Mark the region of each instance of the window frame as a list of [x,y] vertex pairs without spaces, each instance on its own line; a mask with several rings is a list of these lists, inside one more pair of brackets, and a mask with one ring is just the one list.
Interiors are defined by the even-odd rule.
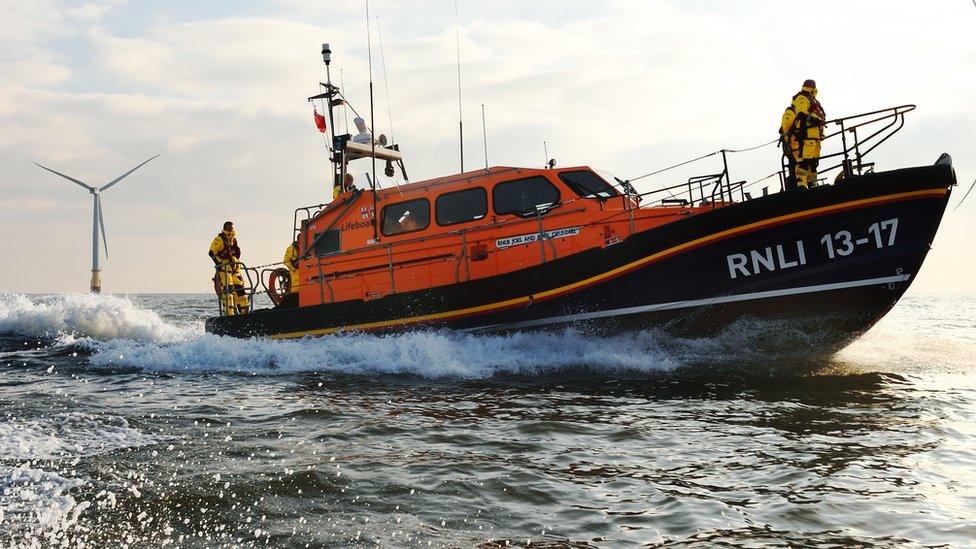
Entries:
[[[585,199],[605,201],[621,195],[613,186],[613,185],[593,170],[583,169],[571,170],[560,172],[558,176],[561,182],[565,185],[580,198]],[[564,179],[565,175],[577,174],[586,173],[594,176],[605,183],[612,194],[609,196],[600,196],[599,194],[591,193],[588,195],[583,195],[569,182]]]
[[[558,185],[544,175],[534,175],[530,176],[500,182],[495,184],[492,189],[492,210],[495,216],[514,215],[525,218],[537,216],[537,214],[544,215],[562,204],[562,193]],[[497,206],[496,191],[503,186],[534,179],[540,179],[545,182],[556,191],[557,200],[551,203],[549,208],[544,211],[533,210],[527,211],[513,211],[499,212]]]
[[[317,257],[324,257],[337,254],[342,252],[342,240],[341,229],[335,227],[334,229],[330,229],[313,233],[311,245],[313,254]],[[336,249],[333,251],[328,251],[323,253],[319,253],[318,246],[315,245],[317,239],[321,235],[332,232],[336,233]],[[324,242],[327,237],[323,236],[317,241],[320,243]]]
[[[389,204],[382,208],[380,214],[380,231],[383,237],[392,237],[422,231],[430,227],[431,217],[430,219],[431,208],[429,199],[425,197],[416,198]],[[387,209],[402,204],[414,203],[412,202],[422,202],[426,204],[427,210],[427,221],[425,225],[416,229],[392,233],[387,233],[385,230],[385,222]]]
[[[486,218],[489,210],[488,193],[485,187],[479,185],[477,186],[443,193],[436,197],[435,204],[434,218],[437,225],[442,227],[471,222],[481,220]],[[462,193],[471,192],[481,190],[481,195],[484,200],[484,211],[480,216],[463,220],[446,223],[441,223],[439,216],[440,208],[439,203],[442,198]]]

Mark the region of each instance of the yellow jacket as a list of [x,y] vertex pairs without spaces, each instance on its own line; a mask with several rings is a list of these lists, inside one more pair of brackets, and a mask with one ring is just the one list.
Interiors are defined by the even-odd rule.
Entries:
[[294,292],[298,290],[299,282],[299,263],[300,255],[297,243],[291,243],[286,249],[283,258],[282,263],[288,268],[290,276],[290,292]]
[[792,103],[785,111],[782,118],[780,132],[783,137],[793,140],[822,139],[825,119],[825,112],[816,97],[816,88],[804,86],[792,99]]
[[215,236],[210,246],[209,255],[217,266],[232,264],[236,267],[240,262],[241,251],[236,239],[236,235],[235,231],[223,231]]
[[298,248],[296,244],[292,242],[286,249],[283,258],[283,262],[290,270],[294,269],[297,270],[299,257],[300,257]]

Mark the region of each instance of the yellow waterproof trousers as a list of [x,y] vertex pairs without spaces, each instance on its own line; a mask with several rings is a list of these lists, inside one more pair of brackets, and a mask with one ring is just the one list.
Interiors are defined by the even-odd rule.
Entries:
[[218,277],[220,284],[220,296],[225,308],[225,311],[228,316],[247,313],[249,309],[249,302],[245,290],[242,276],[239,267],[229,265],[225,265],[218,268]]
[[802,146],[795,139],[791,139],[791,154],[793,161],[793,174],[797,187],[808,188],[815,185],[817,180],[817,171],[821,149],[821,140],[817,139],[806,139],[802,141]]

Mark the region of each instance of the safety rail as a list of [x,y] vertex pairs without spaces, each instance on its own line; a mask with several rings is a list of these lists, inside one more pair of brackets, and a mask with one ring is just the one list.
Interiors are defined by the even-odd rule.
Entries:
[[[722,149],[626,180],[617,178],[615,186],[624,196],[640,201],[647,197],[655,197],[651,204],[688,207],[703,206],[719,207],[738,200],[743,201],[751,197],[745,189],[774,177],[779,177],[781,191],[786,189],[791,173],[788,151],[784,151],[780,168],[775,172],[751,182],[744,181],[732,181],[729,172],[728,155],[756,150],[777,143],[779,138],[768,142],[742,149]],[[826,173],[838,168],[842,169],[840,177],[848,177],[872,171],[874,164],[865,161],[865,157],[904,127],[905,115],[917,107],[913,104],[907,104],[825,121],[825,126],[838,126],[837,130],[824,136],[822,142],[840,136],[841,146],[839,151],[819,156],[816,160],[839,159],[838,163],[819,168],[820,173]],[[722,156],[722,172],[690,177],[686,182],[656,188],[642,193],[637,193],[632,185],[634,181],[673,170],[718,155]],[[864,136],[864,128],[884,121],[883,126]],[[711,193],[706,196],[705,191],[711,183]]]
[[[313,213],[318,214],[331,203],[323,203],[319,204],[299,207],[295,209],[293,216],[293,228],[292,239],[297,240],[303,226],[313,217]],[[300,223],[299,218],[299,212],[304,212],[305,216]]]
[[[824,136],[823,141],[841,135],[842,150],[838,152],[820,156],[819,160],[842,157],[842,161],[822,169],[823,173],[838,168],[843,168],[844,177],[863,174],[865,170],[873,171],[873,163],[864,163],[864,157],[890,138],[904,127],[905,114],[916,109],[916,105],[912,104],[903,105],[826,121],[826,125],[834,124],[840,127],[836,132]],[[887,124],[865,137],[859,136],[858,129],[887,120],[891,120]],[[847,133],[852,135],[853,143],[848,144]],[[875,117],[868,120],[860,120],[869,117]],[[784,167],[782,171],[784,174],[788,168]]]
[[[260,293],[271,295],[272,289],[268,287],[268,282],[272,276],[276,276],[278,269],[288,267],[282,262],[274,263],[251,267],[240,261],[237,265],[239,271],[242,275],[243,288],[249,304],[249,309],[253,309],[256,295]],[[292,241],[297,240],[303,226],[315,215],[321,212],[334,203],[322,203],[308,206],[302,206],[295,209],[293,216],[293,226]],[[228,315],[228,299],[233,300],[233,296],[238,290],[231,285],[221,285],[220,289],[216,291],[218,309],[220,316]],[[219,271],[229,268],[225,266],[215,268],[215,276],[219,281],[220,277]],[[300,281],[290,281],[290,288],[301,284]],[[232,275],[229,271],[224,280],[229,279]],[[300,220],[300,213],[304,213],[304,217]]]

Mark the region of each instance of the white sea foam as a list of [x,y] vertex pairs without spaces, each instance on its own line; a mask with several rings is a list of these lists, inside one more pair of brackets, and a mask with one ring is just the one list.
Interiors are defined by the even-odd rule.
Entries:
[[[61,344],[90,348],[89,362],[96,367],[125,368],[164,372],[226,372],[267,375],[307,372],[329,372],[353,374],[408,374],[431,378],[485,378],[500,374],[537,375],[578,367],[607,372],[632,371],[648,372],[669,370],[691,362],[737,359],[749,361],[761,359],[764,351],[741,345],[743,340],[763,343],[752,335],[771,331],[769,325],[757,326],[747,321],[737,323],[716,337],[697,339],[672,338],[656,329],[611,337],[596,337],[570,330],[552,333],[516,333],[508,335],[474,335],[445,330],[422,331],[391,335],[350,334],[313,339],[278,341],[263,339],[244,340],[203,333],[201,324],[181,325],[164,320],[155,312],[138,306],[125,298],[107,295],[78,294],[40,299],[8,294],[0,295],[0,332],[56,335]],[[783,333],[782,327],[775,327],[774,333]]]
[[649,332],[607,339],[586,337],[571,331],[556,333],[520,333],[504,336],[476,336],[448,331],[427,331],[383,336],[352,334],[322,338],[285,341],[255,339],[245,340],[202,334],[193,340],[162,344],[119,339],[108,341],[78,341],[94,350],[89,362],[100,367],[131,367],[155,371],[225,372],[271,374],[319,371],[352,374],[408,374],[431,378],[483,378],[498,374],[528,375],[549,372],[573,366],[585,365],[590,368],[613,370],[630,369],[643,371],[669,369],[678,365],[678,361],[662,350],[659,335]]
[[23,540],[14,547],[40,547],[57,545],[56,541],[63,538],[69,528],[77,522],[79,515],[91,504],[77,501],[68,491],[85,484],[79,480],[23,464],[15,467],[0,466],[0,531],[15,533],[15,539]]
[[124,448],[144,446],[157,441],[154,437],[130,426],[125,418],[76,412],[56,414],[47,417],[22,420],[15,418],[6,418],[0,425],[0,459],[9,460],[14,459],[23,460],[56,459],[102,454]]
[[122,338],[144,341],[178,341],[191,337],[194,331],[165,321],[156,312],[138,307],[125,297],[102,294],[71,294],[49,298],[31,298],[18,294],[0,294],[0,333],[13,333],[50,336],[69,335],[104,340]]
[[[485,378],[500,374],[537,375],[579,366],[598,371],[664,371],[693,363],[763,362],[784,356],[777,347],[780,339],[805,337],[790,324],[740,321],[715,336],[698,339],[675,338],[655,330],[599,338],[573,331],[484,336],[441,330],[381,336],[355,334],[289,341],[259,339],[243,340],[203,333],[201,323],[183,325],[165,320],[154,311],[138,306],[126,298],[108,295],[76,294],[42,299],[4,293],[0,297],[0,332],[58,335],[62,344],[78,345],[92,350],[88,361],[95,367],[124,368],[165,372],[226,372],[267,375],[307,372],[330,372],[354,374],[408,374],[431,378]],[[976,349],[971,345],[917,345],[903,335],[907,331],[926,335],[914,318],[920,313],[912,308],[927,307],[926,301],[910,300],[863,339],[838,358],[863,364],[889,363],[895,354],[911,361],[945,362],[947,352],[951,363],[969,364]],[[800,348],[816,348],[816,341],[806,341]]]
[[[5,463],[20,462],[16,466],[0,465],[0,533],[13,534],[12,547],[45,547],[86,545],[74,543],[79,518],[92,504],[114,506],[114,493],[104,490],[89,501],[82,500],[77,490],[86,486],[87,480],[73,477],[73,470],[80,458],[148,445],[160,441],[157,437],[134,428],[123,418],[111,415],[69,412],[28,419],[7,416],[0,425],[0,461]],[[56,472],[48,469],[57,466]]]

